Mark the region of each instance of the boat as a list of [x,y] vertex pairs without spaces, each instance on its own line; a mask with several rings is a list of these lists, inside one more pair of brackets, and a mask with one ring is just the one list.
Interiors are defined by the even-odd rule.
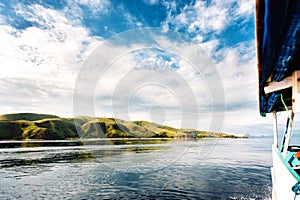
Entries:
[[[273,128],[272,163],[271,171],[272,181],[272,199],[279,200],[300,199],[300,144],[295,145],[290,142],[293,136],[296,123],[294,120],[296,115],[300,113],[300,0],[256,0],[256,13],[255,11],[257,61],[259,88],[259,109],[262,116],[273,115]],[[278,116],[279,112],[287,112],[288,116],[283,135],[282,140],[280,140],[278,130]]]

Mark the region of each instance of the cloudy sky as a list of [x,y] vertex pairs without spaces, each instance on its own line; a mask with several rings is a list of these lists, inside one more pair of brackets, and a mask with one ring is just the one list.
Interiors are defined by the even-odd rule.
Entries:
[[0,77],[0,114],[22,112],[48,113],[66,117],[81,115],[114,117],[129,120],[147,120],[177,127],[182,127],[229,132],[237,134],[270,134],[272,126],[269,117],[261,118],[258,111],[257,82],[255,50],[254,0],[196,0],[192,1],[150,0],[60,0],[56,1],[46,0],[5,0],[0,2],[0,36],[1,40],[0,53],[1,72]]

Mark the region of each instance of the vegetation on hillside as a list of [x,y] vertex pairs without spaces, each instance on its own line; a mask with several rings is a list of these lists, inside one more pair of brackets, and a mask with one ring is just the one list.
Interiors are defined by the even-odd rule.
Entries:
[[73,118],[63,118],[53,115],[26,113],[19,113],[13,114],[0,115],[0,139],[60,139],[83,138],[208,138],[206,137],[213,138],[236,138],[241,137],[223,133],[217,133],[194,130],[195,129],[178,129],[150,122],[142,121],[136,121],[130,122],[122,120],[109,118],[96,118],[81,116]]

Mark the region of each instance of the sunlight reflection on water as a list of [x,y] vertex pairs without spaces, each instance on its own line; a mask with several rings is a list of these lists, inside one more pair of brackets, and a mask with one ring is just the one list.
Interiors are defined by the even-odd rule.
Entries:
[[216,144],[214,140],[200,141],[186,141],[140,142],[135,142],[104,145],[93,143],[89,145],[32,147],[12,148],[0,148],[0,195],[1,199],[32,198],[38,199],[42,198],[49,199],[101,199],[105,198],[114,199],[124,198],[129,199],[151,199],[155,198],[168,199],[243,199],[270,199],[271,189],[270,167],[271,163],[271,139],[223,139],[217,141],[217,145],[205,156],[201,155],[205,146]]

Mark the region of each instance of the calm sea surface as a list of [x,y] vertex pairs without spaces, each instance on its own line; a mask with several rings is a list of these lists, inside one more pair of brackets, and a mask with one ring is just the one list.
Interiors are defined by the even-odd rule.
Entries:
[[211,139],[195,141],[179,140],[131,140],[99,141],[69,142],[58,141],[17,143],[0,142],[0,199],[271,199],[271,177],[270,173],[271,159],[271,137],[262,139]]

